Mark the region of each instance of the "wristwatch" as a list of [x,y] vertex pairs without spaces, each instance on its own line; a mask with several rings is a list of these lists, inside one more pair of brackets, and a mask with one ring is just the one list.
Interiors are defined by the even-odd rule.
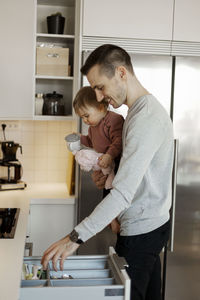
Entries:
[[79,236],[78,232],[75,231],[77,230],[73,230],[69,235],[70,240],[75,243],[80,244],[84,243],[83,242],[80,238],[79,240]]

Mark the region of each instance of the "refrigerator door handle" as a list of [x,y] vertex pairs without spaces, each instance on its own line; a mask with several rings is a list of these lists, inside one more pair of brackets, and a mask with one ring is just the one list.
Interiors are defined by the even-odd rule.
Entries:
[[175,215],[176,197],[176,191],[177,173],[178,155],[178,139],[175,139],[174,142],[174,157],[172,175],[172,204],[170,213],[171,223],[171,227],[170,238],[169,242],[168,249],[170,252],[173,252],[174,244],[174,238],[175,220]]

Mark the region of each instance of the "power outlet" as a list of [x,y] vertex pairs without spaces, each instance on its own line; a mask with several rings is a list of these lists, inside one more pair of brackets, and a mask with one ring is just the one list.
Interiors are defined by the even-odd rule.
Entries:
[[5,131],[10,130],[14,131],[12,130],[18,130],[19,128],[19,123],[17,122],[8,122],[3,124],[7,124],[6,125]]

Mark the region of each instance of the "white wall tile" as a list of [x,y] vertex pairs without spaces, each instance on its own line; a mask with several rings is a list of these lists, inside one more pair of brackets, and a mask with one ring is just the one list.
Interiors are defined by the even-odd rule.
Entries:
[[[67,167],[68,159],[68,152],[65,140],[66,135],[77,131],[76,125],[76,121],[16,121],[18,125],[16,130],[9,130],[6,133],[6,138],[14,140],[14,142],[19,143],[22,147],[22,155],[19,148],[17,152],[17,158],[21,163],[23,167],[23,175],[22,179],[28,183],[47,182],[66,182]],[[6,170],[2,167],[0,167],[0,176],[6,175]],[[2,121],[2,123],[8,124],[13,121]],[[3,140],[3,136],[1,132],[0,139]],[[0,157],[2,157],[2,153],[0,153]]]

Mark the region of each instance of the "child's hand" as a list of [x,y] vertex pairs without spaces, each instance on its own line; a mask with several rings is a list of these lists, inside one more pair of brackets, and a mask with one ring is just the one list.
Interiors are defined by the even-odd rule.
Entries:
[[99,157],[99,163],[98,163],[101,168],[107,168],[112,166],[112,162],[113,162],[112,156],[109,154],[103,154],[103,155]]
[[117,219],[115,218],[110,224],[111,229],[113,233],[118,234],[120,231],[120,225]]
[[72,134],[74,134],[80,137],[81,137],[81,133],[77,132],[72,132]]

